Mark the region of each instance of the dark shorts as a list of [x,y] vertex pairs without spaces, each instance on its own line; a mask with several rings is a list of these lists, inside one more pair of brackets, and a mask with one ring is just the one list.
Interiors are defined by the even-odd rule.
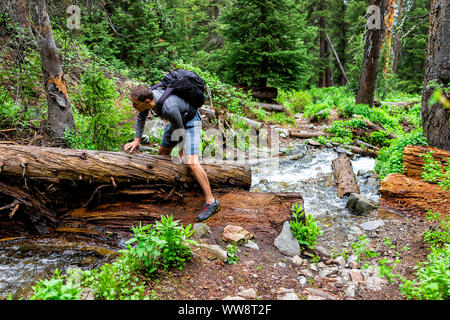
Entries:
[[162,139],[161,146],[168,148],[173,148],[180,143],[178,138],[183,137],[183,140],[179,146],[183,148],[185,155],[198,155],[200,151],[201,135],[202,122],[201,117],[199,112],[197,112],[193,119],[192,119],[186,123],[186,129],[179,129],[173,130],[170,123],[166,126],[164,130],[164,134]]

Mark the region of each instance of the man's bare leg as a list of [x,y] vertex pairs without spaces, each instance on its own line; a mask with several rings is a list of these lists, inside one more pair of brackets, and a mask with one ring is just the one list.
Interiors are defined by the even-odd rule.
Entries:
[[[185,157],[186,163],[189,167],[193,173],[201,187],[204,193],[205,197],[205,201],[206,203],[210,203],[214,202],[214,197],[213,197],[210,185],[209,180],[206,173],[201,165],[199,161],[199,156],[197,155],[186,155]],[[179,155],[182,156],[182,150]]]

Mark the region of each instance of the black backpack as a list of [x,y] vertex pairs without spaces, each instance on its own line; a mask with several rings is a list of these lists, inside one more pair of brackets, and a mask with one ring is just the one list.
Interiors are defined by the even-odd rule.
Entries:
[[160,116],[161,114],[163,103],[170,94],[174,94],[186,101],[190,106],[189,110],[183,116],[184,123],[185,123],[192,119],[197,112],[197,109],[201,107],[207,99],[204,93],[205,87],[205,83],[196,73],[186,70],[174,70],[167,74],[161,82],[151,87],[152,90],[161,87],[165,89],[163,94],[158,101],[155,108],[156,113]]

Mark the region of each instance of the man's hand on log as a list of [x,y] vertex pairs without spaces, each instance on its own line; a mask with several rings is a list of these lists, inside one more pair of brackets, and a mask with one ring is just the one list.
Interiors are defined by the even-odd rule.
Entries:
[[130,148],[130,153],[132,153],[135,149],[138,153],[139,152],[140,140],[141,139],[135,138],[136,139],[132,142],[125,144],[124,149],[126,151],[128,151]]

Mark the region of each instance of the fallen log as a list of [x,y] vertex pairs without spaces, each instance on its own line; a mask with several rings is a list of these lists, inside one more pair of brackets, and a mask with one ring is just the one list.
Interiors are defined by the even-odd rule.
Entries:
[[402,161],[404,169],[404,174],[409,177],[421,180],[422,176],[424,163],[424,159],[422,156],[430,152],[430,151],[434,153],[432,155],[435,161],[440,161],[444,169],[445,164],[446,166],[447,159],[450,159],[450,152],[442,149],[431,147],[426,146],[422,146],[406,145],[403,151],[403,159]]
[[353,118],[359,119],[363,120],[370,129],[374,131],[381,131],[386,132],[389,139],[396,139],[397,137],[397,136],[389,132],[383,127],[372,122],[366,119],[361,116],[357,115],[353,115]]
[[226,114],[229,119],[234,119],[238,121],[243,121],[247,126],[256,130],[257,130],[261,129],[262,125],[261,123],[254,120],[231,113],[228,113]]
[[355,193],[359,194],[360,192],[352,166],[350,159],[346,155],[342,154],[337,158],[332,161],[332,166],[335,179],[337,186],[337,194],[339,198],[349,195],[351,193]]
[[267,111],[276,112],[285,112],[286,110],[286,108],[282,105],[275,104],[263,103],[260,102],[256,104],[261,108]]
[[[118,152],[87,150],[79,150],[19,145],[0,145],[0,176],[17,176],[25,178],[61,179],[65,180],[97,182],[112,184],[129,183],[166,184],[176,186],[184,183],[189,184],[196,183],[194,176],[186,165],[175,164],[170,157],[151,155],[146,153],[140,154],[132,154],[124,152]],[[203,166],[208,176],[211,185],[221,187],[226,186],[243,188],[248,189],[251,184],[251,171],[248,166],[226,165],[219,165],[209,164]]]
[[434,212],[438,212],[444,214],[450,214],[450,200],[449,191],[443,190],[440,186],[422,181],[397,173],[390,174],[383,179],[379,190],[381,194],[380,203],[380,208],[396,211],[402,213],[409,214],[424,215],[430,208]]

